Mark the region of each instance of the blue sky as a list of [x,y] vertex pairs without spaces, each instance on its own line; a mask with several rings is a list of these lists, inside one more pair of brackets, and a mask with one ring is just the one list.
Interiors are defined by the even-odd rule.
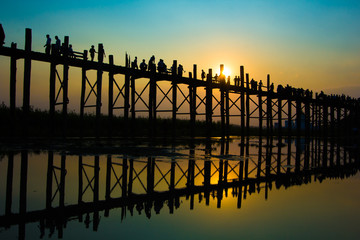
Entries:
[[[0,22],[4,27],[6,35],[6,47],[12,42],[17,42],[19,48],[23,48],[25,27],[33,30],[33,50],[44,51],[45,35],[50,34],[54,40],[56,34],[62,39],[65,35],[69,36],[75,50],[82,51],[89,48],[92,44],[103,43],[107,54],[113,54],[117,64],[124,65],[125,52],[140,59],[147,59],[154,54],[158,58],[163,58],[168,65],[175,59],[184,65],[185,70],[191,70],[193,64],[198,64],[198,70],[212,68],[217,72],[221,63],[231,70],[232,76],[239,75],[239,65],[245,65],[245,71],[256,80],[265,79],[268,73],[275,84],[289,84],[295,87],[307,88],[317,91],[325,90],[329,93],[345,93],[360,98],[360,2],[343,0],[321,1],[296,0],[292,1],[279,0],[273,1],[257,0],[251,1],[219,0],[147,1],[141,0],[129,1],[12,1],[4,0],[0,12]],[[5,59],[0,57],[0,70],[4,64]]]

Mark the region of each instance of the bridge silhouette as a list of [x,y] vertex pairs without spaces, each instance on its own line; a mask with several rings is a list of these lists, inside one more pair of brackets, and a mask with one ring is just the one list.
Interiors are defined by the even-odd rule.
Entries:
[[[168,162],[155,155],[136,158],[126,154],[119,158],[119,155],[105,154],[85,155],[81,153],[74,155],[69,155],[62,151],[49,150],[43,154],[47,156],[47,168],[39,169],[36,175],[46,175],[46,188],[42,191],[45,204],[44,208],[28,210],[28,181],[30,177],[28,169],[30,162],[28,150],[6,152],[7,160],[5,214],[0,217],[0,228],[6,228],[19,224],[19,239],[24,239],[26,234],[25,227],[28,223],[39,222],[39,235],[43,237],[47,230],[51,236],[57,230],[58,238],[62,238],[68,221],[81,221],[87,229],[92,222],[92,230],[97,231],[102,211],[106,218],[113,209],[121,209],[121,218],[132,216],[134,212],[143,213],[149,218],[154,211],[157,215],[166,206],[171,215],[183,204],[180,198],[188,198],[190,210],[194,209],[195,196],[199,195],[199,201],[209,205],[211,200],[216,201],[217,208],[221,208],[222,199],[230,194],[237,199],[236,208],[242,208],[242,201],[250,194],[265,192],[265,200],[269,197],[272,188],[286,188],[331,178],[346,178],[354,175],[360,170],[359,149],[347,148],[325,138],[307,138],[305,142],[301,142],[301,138],[296,138],[295,146],[289,137],[287,144],[281,144],[281,139],[268,137],[259,139],[256,152],[250,150],[252,143],[249,138],[243,139],[239,147],[239,154],[229,155],[229,140],[221,140],[216,144],[220,149],[219,155],[214,153],[214,146],[207,142],[203,149],[192,146],[188,147],[189,154],[180,156],[175,154],[168,156]],[[20,159],[20,174],[14,174],[15,157]],[[70,171],[77,173],[75,182],[65,186],[66,178],[73,178]],[[15,191],[19,191],[19,208],[16,207],[13,197]],[[68,194],[77,196],[77,200],[72,198],[64,199]],[[14,182],[20,182],[18,187]],[[77,157],[77,164],[73,164]]]
[[[83,120],[85,109],[91,108],[95,110],[97,120],[101,117],[102,99],[103,72],[108,73],[108,108],[107,113],[110,129],[115,110],[121,110],[126,124],[137,117],[139,113],[146,113],[149,120],[149,126],[156,135],[156,120],[163,112],[171,113],[173,135],[176,136],[176,121],[179,115],[187,116],[190,121],[191,133],[195,133],[195,122],[199,116],[205,116],[207,135],[211,137],[212,121],[216,118],[221,122],[221,136],[229,136],[230,117],[237,117],[234,123],[241,126],[241,135],[249,135],[250,121],[256,122],[255,127],[259,128],[260,133],[284,135],[285,130],[289,134],[297,134],[304,133],[308,135],[319,133],[326,135],[337,135],[345,129],[338,128],[344,119],[353,119],[342,126],[347,127],[346,134],[359,117],[359,100],[343,95],[327,95],[322,92],[314,94],[311,90],[296,89],[289,86],[278,86],[276,92],[270,80],[270,75],[267,75],[266,85],[250,79],[249,74],[244,72],[244,67],[240,65],[240,75],[234,79],[234,84],[222,74],[225,65],[220,65],[220,76],[213,76],[213,72],[210,68],[204,79],[198,79],[197,70],[197,65],[193,64],[193,71],[186,77],[177,72],[177,60],[173,61],[171,72],[157,72],[155,67],[147,71],[134,68],[131,64],[130,57],[126,55],[126,66],[115,66],[113,56],[109,55],[109,63],[104,63],[103,54],[98,54],[98,61],[88,60],[88,52],[79,53],[69,52],[69,37],[65,36],[61,54],[53,49],[52,53],[48,54],[32,51],[32,33],[30,28],[25,30],[25,50],[18,49],[14,42],[11,47],[0,47],[0,55],[11,57],[10,70],[10,111],[15,112],[16,82],[17,74],[16,70],[17,60],[24,59],[24,72],[23,101],[22,106],[24,127],[26,131],[28,114],[30,110],[31,61],[38,61],[50,63],[49,113],[53,120],[57,105],[61,107],[63,118],[63,129],[66,133],[66,121],[68,113],[69,96],[69,67],[82,68],[80,103],[80,116]],[[147,84],[140,90],[135,87],[139,78],[147,79]],[[95,81],[90,81],[87,75],[88,70],[96,70],[97,74]],[[164,89],[159,86],[159,81],[165,81],[172,84],[168,89]],[[159,109],[167,100],[172,109]],[[114,79],[116,75],[125,75],[124,81]],[[205,89],[206,95],[202,96],[198,95],[199,89]],[[92,95],[97,99],[93,105],[88,101]],[[98,53],[103,53],[103,44],[98,44]],[[60,65],[64,69],[61,75],[57,69]],[[187,93],[179,87],[185,85],[188,89]],[[138,109],[139,104],[143,104],[146,109]],[[215,91],[220,93],[219,97],[215,97]],[[180,112],[187,105],[186,112]],[[148,91],[148,96],[144,96],[144,91]],[[239,112],[234,115],[230,110]],[[219,111],[218,115],[213,113]]]

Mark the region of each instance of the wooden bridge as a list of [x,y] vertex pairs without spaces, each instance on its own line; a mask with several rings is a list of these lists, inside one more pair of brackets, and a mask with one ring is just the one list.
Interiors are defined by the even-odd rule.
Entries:
[[[281,145],[281,140],[270,138],[256,139],[258,144],[255,148],[248,138],[242,139],[235,154],[229,153],[229,140],[218,141],[218,145],[206,144],[204,149],[188,146],[189,154],[180,156],[174,154],[165,161],[159,156],[147,156],[137,157],[126,155],[122,156],[107,154],[83,155],[82,153],[75,155],[50,150],[41,157],[29,153],[27,149],[20,152],[12,151],[6,153],[3,161],[7,161],[7,169],[3,179],[6,181],[5,208],[4,215],[0,215],[0,228],[7,228],[14,225],[19,225],[19,239],[25,239],[26,225],[35,222],[39,223],[39,235],[42,236],[49,231],[49,237],[57,228],[58,238],[62,238],[69,221],[78,221],[88,228],[91,222],[94,232],[98,229],[101,215],[108,217],[112,210],[121,209],[122,219],[135,211],[144,212],[149,219],[154,212],[167,211],[172,215],[181,204],[188,204],[191,210],[196,209],[195,198],[198,194],[202,204],[210,205],[210,201],[216,201],[216,206],[220,208],[224,197],[233,197],[237,199],[235,208],[242,208],[242,202],[249,194],[264,193],[265,199],[269,198],[272,189],[286,188],[331,178],[345,178],[356,174],[360,170],[359,149],[349,149],[325,138],[307,138],[305,144],[298,138],[295,146],[290,138],[287,144]],[[32,173],[36,174],[39,179],[44,179],[44,185],[35,187],[42,195],[35,197],[30,194]],[[32,161],[42,159],[47,167],[30,171],[33,167]],[[29,206],[34,200],[44,204],[35,209]],[[215,146],[221,149],[215,151]],[[179,201],[185,198],[189,201]]]
[[[98,61],[90,61],[86,50],[81,54],[77,53],[77,57],[68,51],[69,37],[65,37],[62,54],[52,51],[52,55],[32,51],[32,36],[31,29],[26,29],[25,36],[25,49],[21,50],[14,44],[10,47],[0,47],[0,55],[11,57],[10,70],[10,109],[14,112],[16,105],[16,84],[17,74],[16,67],[18,59],[24,59],[24,76],[22,109],[24,114],[24,125],[25,131],[30,105],[31,65],[32,61],[38,61],[50,63],[49,114],[53,117],[57,106],[62,107],[64,129],[66,133],[66,117],[68,113],[69,67],[82,68],[80,103],[80,117],[84,116],[85,109],[90,108],[95,109],[97,120],[102,115],[102,100],[103,72],[108,73],[108,103],[107,115],[110,120],[114,117],[114,110],[121,111],[126,122],[130,122],[142,112],[147,114],[151,129],[156,132],[156,119],[165,112],[170,113],[172,120],[172,131],[176,136],[176,120],[180,115],[184,115],[190,120],[192,133],[195,133],[195,121],[201,116],[205,117],[207,129],[207,135],[211,136],[212,122],[217,119],[221,124],[222,136],[229,136],[229,123],[241,126],[241,135],[249,135],[250,125],[260,128],[260,133],[284,135],[285,131],[289,134],[297,134],[304,133],[308,135],[321,133],[325,135],[330,134],[335,135],[340,132],[338,127],[344,119],[359,119],[359,101],[344,95],[326,95],[322,92],[314,95],[312,91],[279,86],[276,92],[268,74],[266,84],[262,85],[250,80],[249,74],[244,72],[244,67],[240,66],[240,74],[233,85],[222,73],[224,66],[220,64],[220,75],[215,80],[212,69],[208,70],[205,79],[198,79],[197,70],[197,65],[193,65],[193,72],[189,72],[189,76],[185,77],[177,72],[177,61],[173,60],[172,73],[140,70],[131,67],[130,58],[126,55],[126,66],[115,66],[113,56],[109,54],[109,63],[104,63],[103,54],[98,54]],[[149,80],[143,89],[136,88],[137,81],[141,78]],[[97,73],[95,81],[90,81],[87,75],[89,70],[95,70]],[[165,81],[171,84],[168,89],[164,89],[159,86],[159,81]],[[170,105],[170,109],[160,109],[167,100]],[[90,104],[88,100],[91,95],[96,98],[95,104]],[[118,75],[125,75],[123,82],[114,78]],[[98,53],[103,53],[103,44],[98,44]],[[61,75],[57,69],[60,65],[64,69]],[[198,91],[203,89],[206,94],[202,97]],[[144,105],[146,109],[139,109],[139,103]],[[186,86],[188,90],[184,91],[180,86]],[[181,110],[187,105],[186,112]],[[148,96],[143,95],[148,90]],[[345,124],[348,128],[352,124]],[[235,120],[230,122],[230,118]]]

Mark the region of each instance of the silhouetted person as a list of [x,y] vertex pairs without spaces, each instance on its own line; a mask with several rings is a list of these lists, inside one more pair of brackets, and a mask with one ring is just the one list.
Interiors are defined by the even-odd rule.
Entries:
[[91,61],[95,60],[94,59],[95,53],[97,53],[94,47],[94,45],[92,45],[89,51],[90,53]]
[[203,82],[206,76],[205,75],[205,74],[204,70],[202,70],[201,77],[201,78]]
[[70,43],[68,50],[68,56],[71,58],[75,58],[74,52],[71,44]]
[[60,53],[61,47],[61,42],[59,38],[57,37],[59,36],[55,36],[55,41],[56,39],[55,46],[55,53],[58,54]]
[[132,63],[132,68],[137,69],[138,69],[137,58],[136,56],[134,60]]
[[215,74],[214,79],[215,82],[219,81],[218,80],[218,76],[219,75]]
[[49,55],[50,55],[51,45],[51,39],[48,33],[46,36],[47,39],[46,40],[45,46],[44,44],[45,49],[45,53]]
[[1,47],[5,44],[4,39],[5,41],[5,34],[4,30],[2,26],[2,24],[0,24],[0,47]]
[[156,71],[155,56],[153,55],[150,59],[148,65],[148,70],[154,72]]
[[100,56],[103,58],[107,57],[106,56],[104,48],[100,48],[98,54],[98,60]]
[[164,63],[163,59],[159,59],[161,60],[158,62],[158,72],[161,73],[165,73],[167,68],[166,64]]
[[181,78],[183,73],[184,72],[183,67],[180,63],[178,67],[178,74]]
[[262,91],[262,80],[260,80],[259,83],[259,91]]
[[140,68],[142,71],[146,71],[147,67],[147,63],[146,65],[145,60],[144,58],[140,64]]

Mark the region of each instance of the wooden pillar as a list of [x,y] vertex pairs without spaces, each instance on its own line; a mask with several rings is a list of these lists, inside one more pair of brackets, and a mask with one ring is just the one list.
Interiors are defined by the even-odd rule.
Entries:
[[302,118],[301,101],[300,97],[298,96],[296,99],[296,121],[297,135],[299,136],[301,133]]
[[127,193],[128,179],[127,173],[128,169],[128,162],[127,158],[123,158],[122,173],[122,197],[127,197]]
[[105,188],[105,200],[110,200],[111,196],[111,176],[112,162],[112,158],[111,154],[109,154],[107,155],[106,172],[106,178],[105,176],[106,181]]
[[212,118],[212,69],[209,69],[209,72],[207,76],[206,93],[206,119],[207,133],[207,137],[211,137]]
[[64,207],[65,205],[65,182],[66,170],[65,165],[66,161],[66,157],[65,153],[62,153],[61,158],[61,163],[60,176],[59,193],[59,207]]
[[53,173],[53,160],[54,156],[53,151],[49,151],[48,154],[48,160],[47,175],[46,192],[46,209],[50,209],[51,208],[52,198],[52,187],[53,183],[52,179]]
[[[131,77],[129,73],[127,74],[125,74],[124,92],[124,119],[127,125],[129,115],[130,101],[130,77]],[[127,65],[128,68],[130,68],[130,58]],[[132,77],[134,76],[132,73]]]
[[25,48],[24,69],[24,74],[23,95],[23,115],[24,113],[23,120],[23,135],[26,136],[28,135],[28,116],[30,109],[30,90],[31,68],[31,63],[32,41],[32,33],[31,29],[27,28],[26,27],[25,38]]
[[249,136],[250,134],[250,97],[249,93],[250,89],[249,75],[247,72],[246,77],[246,110],[245,108],[246,116],[246,136]]
[[113,96],[114,90],[113,92],[114,78],[114,70],[113,72],[114,66],[114,60],[113,55],[109,55],[109,63],[110,67],[109,72],[109,77],[108,96],[108,136],[111,137],[112,137],[113,133],[113,128],[112,130],[113,124],[113,111],[114,107],[113,102]]
[[240,99],[241,103],[240,107],[241,111],[241,124],[241,136],[244,136],[245,134],[245,100],[244,81],[245,83],[244,74],[244,66],[240,66],[240,80],[241,84],[240,93]]
[[328,106],[327,101],[323,101],[323,127],[324,125],[323,132],[323,136],[326,137],[328,136]]
[[220,83],[220,107],[221,125],[221,137],[224,138],[226,134],[226,129],[225,131],[226,126],[225,109],[226,88],[225,76],[223,74],[224,66],[222,63],[220,66],[220,73],[219,77]]
[[288,135],[289,139],[291,137],[292,127],[292,101],[290,96],[287,97],[289,97],[288,100]]
[[272,107],[272,92],[270,90],[270,76],[268,73],[267,78],[267,115],[266,113],[267,119],[267,136],[271,135],[273,132],[273,124]]
[[258,93],[258,102],[259,118],[259,135],[262,136],[263,122],[263,111],[262,104],[263,106],[262,97],[262,91],[259,90]]
[[95,203],[98,202],[99,198],[99,173],[100,169],[99,164],[99,157],[97,154],[94,158],[94,185],[93,200]]
[[282,135],[282,96],[281,94],[278,94],[278,136],[281,137]]
[[170,181],[169,190],[172,191],[175,189],[175,167],[176,161],[177,160],[173,159],[171,161],[170,177]]
[[134,122],[136,117],[135,112],[135,99],[136,93],[135,82],[135,78],[133,75],[130,80],[131,94],[131,113],[132,123]]
[[310,118],[311,120],[310,111],[310,96],[306,96],[304,104],[305,104],[305,134],[308,138],[310,135]]
[[19,210],[20,214],[25,214],[27,209],[27,188],[28,164],[28,154],[27,150],[22,150],[21,153],[21,157],[20,176],[20,195]]
[[11,150],[8,155],[7,177],[6,184],[6,192],[5,215],[9,215],[11,214],[12,198],[13,189],[13,185],[14,159],[14,154]]
[[[86,83],[86,72],[87,70],[85,66],[86,66],[87,60],[87,50],[84,50],[83,57],[82,77],[81,88],[80,106],[80,121],[83,123],[84,112],[85,108],[85,101]],[[82,138],[83,136],[83,124],[81,124],[80,135]]]
[[177,61],[175,60],[173,60],[173,64],[172,73],[173,77],[172,78],[172,115],[172,133],[173,137],[176,136],[176,126],[177,110],[177,81],[176,77]]
[[[82,155],[79,155],[78,170],[78,203],[80,206],[83,202],[82,198],[83,196],[83,166]],[[82,216],[81,213],[80,216]]]
[[102,97],[102,83],[103,65],[103,61],[104,53],[103,44],[99,43],[101,44],[98,44],[98,60],[97,79],[97,84],[96,105],[96,137],[99,137],[100,131],[100,124],[101,126],[100,119],[101,115]]
[[113,116],[113,93],[114,77],[114,73],[113,69],[114,65],[114,60],[113,55],[109,55],[109,63],[110,67],[109,74],[109,82],[108,91],[109,89],[108,96],[108,116],[110,120]]
[[[16,105],[16,73],[17,57],[12,55],[11,57],[10,64],[10,109],[12,116],[13,118],[14,116]],[[17,45],[16,43],[12,43],[11,45],[12,51],[16,51]]]
[[190,104],[190,117],[191,131],[191,135],[194,136],[195,134],[195,130],[196,112],[196,96],[197,98],[196,89],[196,85],[194,82],[196,81],[197,77],[197,66],[195,63],[193,66],[193,74],[194,72],[193,79],[189,86]]
[[225,129],[225,134],[227,138],[229,137],[230,121],[230,105],[229,94],[230,82],[229,80],[226,84],[225,89],[225,120],[226,124]]
[[68,57],[69,37],[67,36],[64,37],[63,50],[64,48],[63,55],[64,59],[63,70],[63,80],[62,84],[63,84],[62,88],[63,94],[63,107],[62,112],[63,136],[66,137],[67,133],[67,121],[68,105],[69,101],[68,96],[68,72],[69,68],[68,61],[67,57]]
[[334,101],[335,100],[331,99],[330,106],[330,124],[331,134],[332,138],[335,134],[334,135],[335,129],[335,114],[334,105]]

